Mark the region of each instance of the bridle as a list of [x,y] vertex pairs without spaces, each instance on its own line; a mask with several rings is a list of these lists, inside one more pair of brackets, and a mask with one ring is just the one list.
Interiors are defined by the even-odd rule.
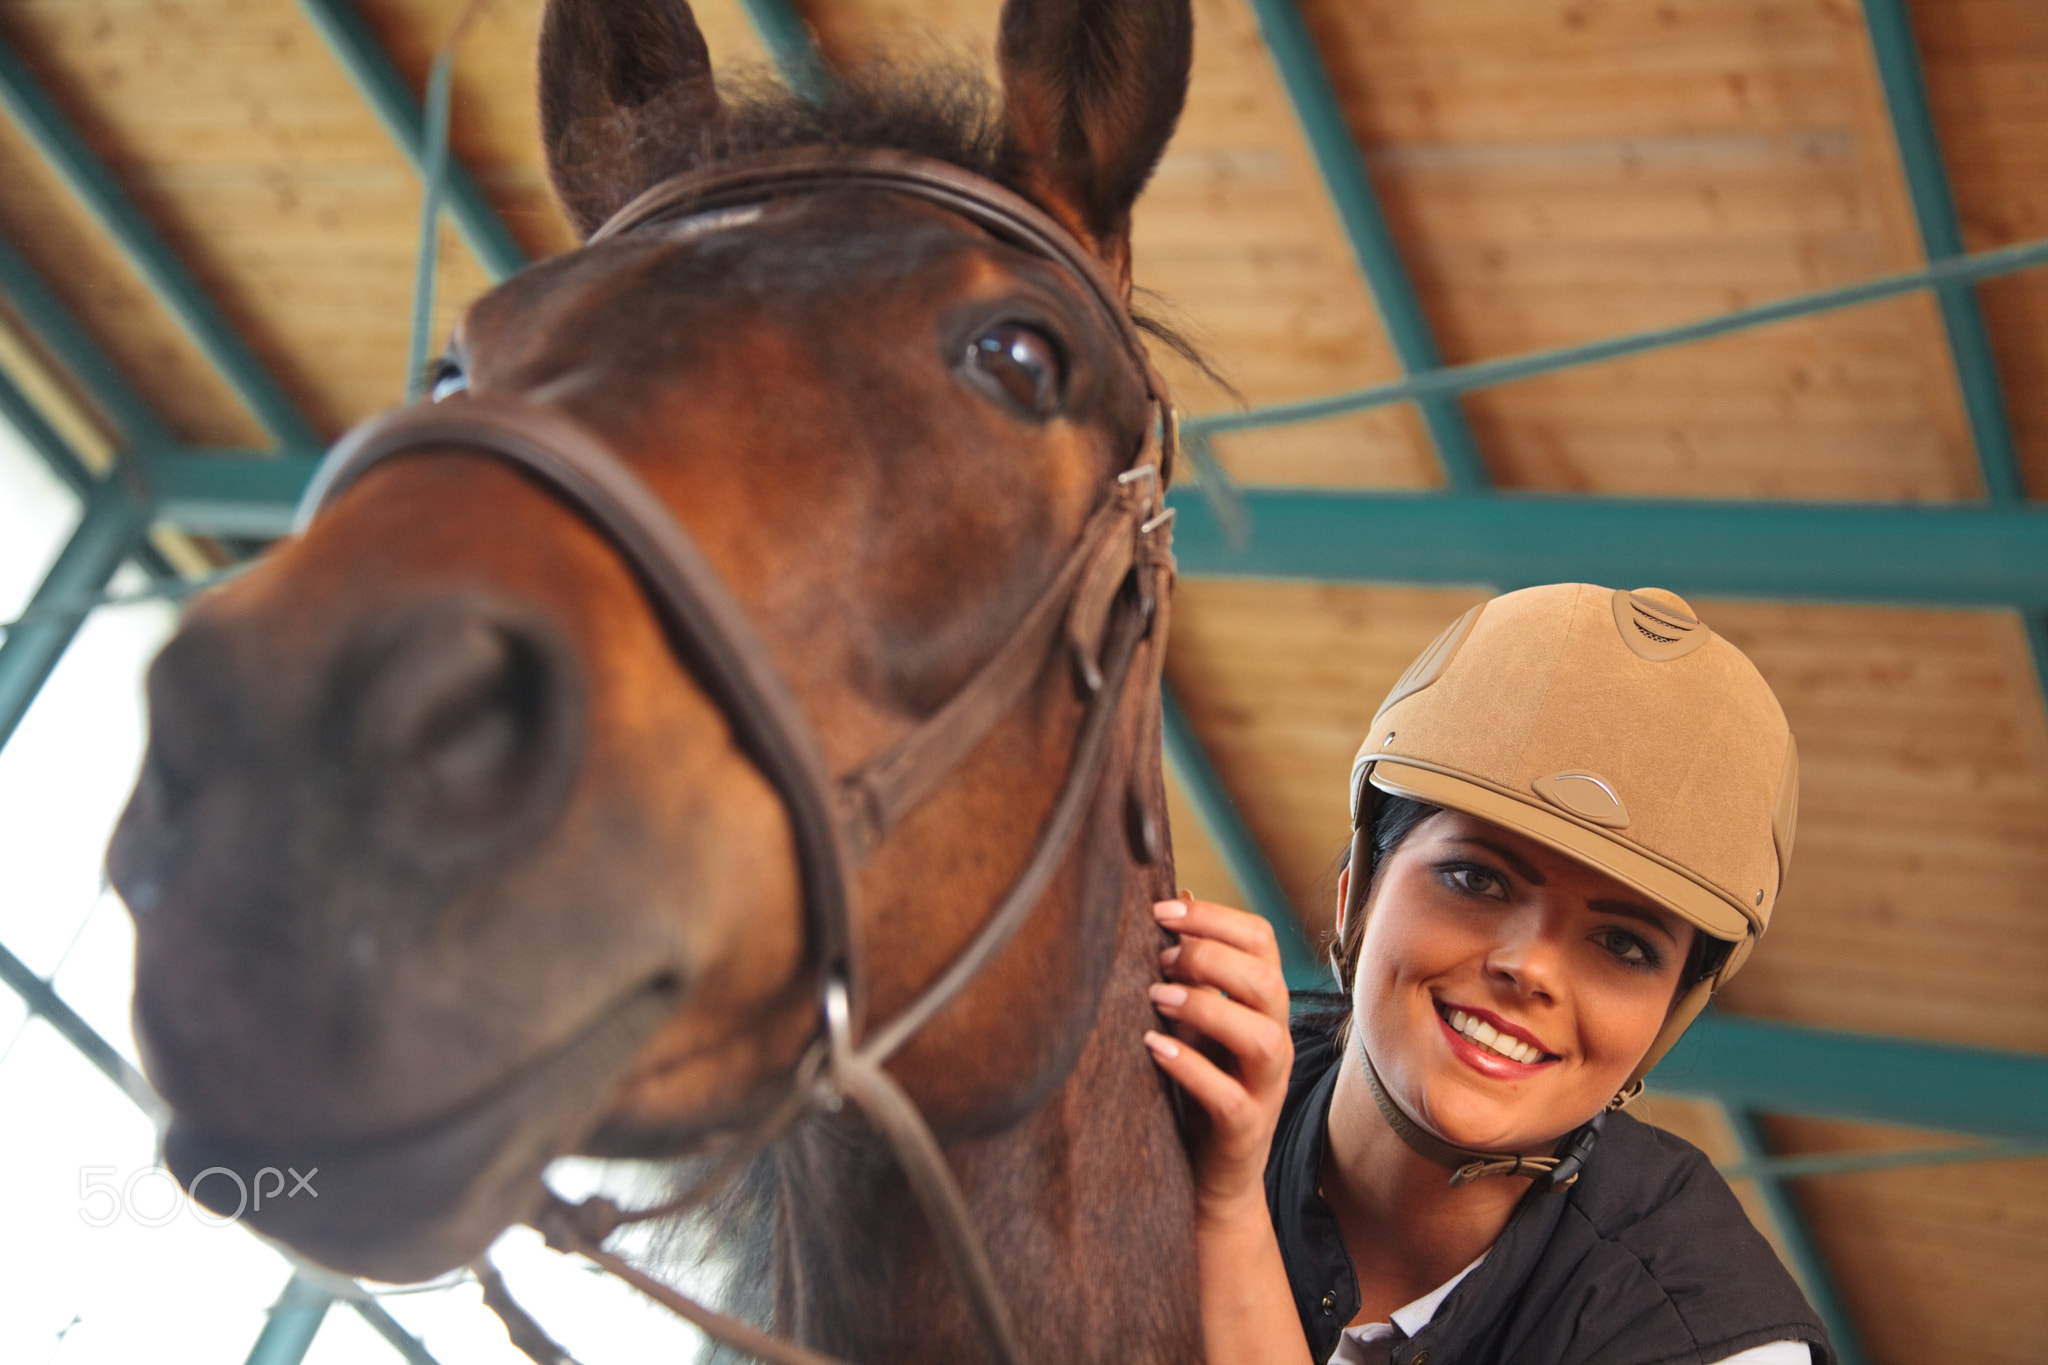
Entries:
[[[845,1365],[697,1304],[601,1246],[618,1226],[681,1213],[704,1202],[739,1169],[812,1112],[852,1101],[888,1141],[927,1217],[989,1355],[1001,1365],[1025,1365],[1002,1297],[937,1138],[883,1064],[956,996],[1023,926],[1059,868],[1105,772],[1116,718],[1140,649],[1150,640],[1147,674],[1155,683],[1164,646],[1163,606],[1172,581],[1171,516],[1162,499],[1178,441],[1173,406],[1116,289],[1068,230],[1023,198],[961,168],[904,153],[804,148],[686,172],[641,193],[589,238],[592,246],[649,226],[826,190],[875,189],[931,202],[1058,266],[1091,297],[1145,377],[1153,411],[1138,451],[1114,478],[1051,581],[1000,647],[941,708],[888,748],[839,778],[828,775],[814,730],[753,626],[686,530],[599,436],[554,406],[472,394],[379,415],[351,431],[330,452],[300,505],[300,530],[371,468],[399,455],[453,447],[511,464],[600,533],[634,573],[679,658],[726,717],[737,742],[780,796],[791,824],[806,918],[806,968],[815,980],[819,1029],[799,1062],[754,1109],[761,1117],[726,1140],[706,1174],[681,1195],[653,1208],[625,1212],[601,1197],[572,1206],[554,1196],[531,1221],[558,1250],[578,1252],[729,1345],[772,1365]],[[906,814],[937,790],[1062,653],[1087,699],[1066,774],[1024,869],[956,957],[898,1015],[854,1038],[861,986],[850,960],[852,875]],[[482,1262],[477,1274],[517,1345],[538,1360],[567,1360]],[[1134,839],[1141,857],[1157,858],[1156,834]]]

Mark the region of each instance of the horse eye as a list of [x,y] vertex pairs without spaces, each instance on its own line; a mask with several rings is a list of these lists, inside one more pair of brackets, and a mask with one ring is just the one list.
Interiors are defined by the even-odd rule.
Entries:
[[1003,323],[987,331],[970,343],[965,359],[969,374],[977,379],[996,396],[1028,418],[1045,419],[1057,411],[1062,397],[1064,373],[1060,352],[1050,338],[1034,328],[1016,323]]
[[444,358],[435,362],[429,376],[429,392],[432,401],[438,402],[468,387],[468,379],[463,370],[452,361]]

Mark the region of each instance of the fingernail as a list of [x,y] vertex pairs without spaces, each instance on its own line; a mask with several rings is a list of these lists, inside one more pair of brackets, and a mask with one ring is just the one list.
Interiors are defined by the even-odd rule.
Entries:
[[1153,909],[1156,918],[1161,921],[1175,920],[1186,917],[1189,907],[1183,902],[1176,899],[1155,903]]
[[1149,996],[1155,1003],[1169,1007],[1178,1007],[1185,1003],[1188,997],[1188,991],[1183,987],[1169,983],[1156,983],[1149,987]]
[[1162,965],[1169,966],[1173,965],[1181,954],[1183,947],[1179,944],[1175,944],[1161,951],[1160,958]]
[[1155,1031],[1147,1031],[1144,1035],[1145,1043],[1154,1053],[1163,1058],[1170,1059],[1177,1057],[1180,1051],[1179,1045],[1172,1040]]

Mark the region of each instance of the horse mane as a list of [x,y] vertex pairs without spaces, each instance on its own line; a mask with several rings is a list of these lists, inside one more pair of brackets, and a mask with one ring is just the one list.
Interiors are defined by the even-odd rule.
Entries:
[[[804,1148],[816,1144],[845,1157],[858,1149],[864,1164],[878,1169],[892,1160],[879,1143],[856,1136],[845,1123],[815,1115],[737,1170],[710,1198],[690,1213],[658,1227],[650,1249],[664,1279],[698,1288],[707,1304],[765,1331],[788,1330],[776,1321],[778,1224],[785,1199],[795,1206],[801,1226],[793,1230],[813,1256],[836,1268],[822,1288],[858,1304],[877,1305],[884,1301],[886,1250],[875,1245],[873,1228],[822,1213],[839,1191],[819,1174]],[[754,1365],[753,1358],[707,1336],[696,1357],[696,1365]],[[715,1164],[711,1158],[685,1158],[670,1165],[672,1187],[677,1193],[690,1188]]]

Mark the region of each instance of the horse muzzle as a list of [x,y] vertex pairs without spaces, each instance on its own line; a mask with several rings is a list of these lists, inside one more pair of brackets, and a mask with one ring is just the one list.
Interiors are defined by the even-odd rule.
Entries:
[[[675,957],[648,933],[606,971],[579,972],[576,988],[550,1008],[522,1002],[524,961],[551,939],[603,937],[564,921],[552,884],[520,900],[530,860],[562,821],[584,760],[584,690],[579,659],[536,612],[480,593],[452,593],[384,610],[349,625],[316,668],[276,664],[288,627],[232,609],[196,612],[151,672],[152,744],[108,855],[109,875],[137,922],[136,1031],[151,1077],[173,1110],[165,1161],[198,1201],[335,1268],[388,1280],[421,1279],[465,1263],[542,1200],[541,1168],[587,1135],[640,1047],[680,1005]],[[574,953],[540,954],[559,969]]]
[[215,1136],[179,1117],[164,1138],[164,1162],[193,1197],[220,1217],[234,1219],[336,1270],[386,1281],[425,1280],[476,1260],[506,1226],[529,1219],[549,1197],[540,1176],[549,1160],[576,1147],[594,1124],[611,1083],[675,1006],[671,993],[654,988],[631,999],[571,1042],[457,1112],[397,1134],[353,1142]]

